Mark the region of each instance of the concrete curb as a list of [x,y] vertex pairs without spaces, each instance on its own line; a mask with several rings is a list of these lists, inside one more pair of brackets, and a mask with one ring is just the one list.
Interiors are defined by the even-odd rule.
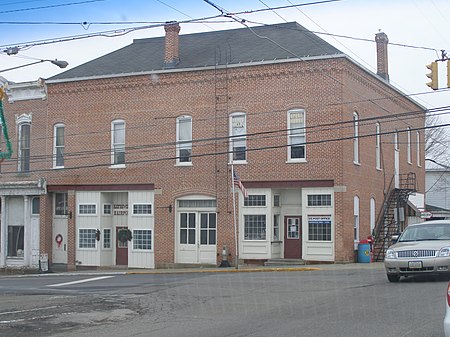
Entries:
[[297,267],[299,268],[291,267],[285,267],[281,268],[244,268],[238,269],[234,268],[218,269],[190,269],[182,270],[184,269],[168,270],[160,271],[156,270],[142,271],[130,271],[124,273],[126,274],[164,274],[201,273],[226,273],[249,272],[283,272],[306,271],[313,271],[322,270],[321,268],[305,267]]

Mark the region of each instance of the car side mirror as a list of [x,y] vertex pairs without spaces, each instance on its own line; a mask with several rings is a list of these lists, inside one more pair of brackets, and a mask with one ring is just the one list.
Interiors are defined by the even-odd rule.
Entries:
[[397,243],[399,236],[400,235],[392,235],[391,238],[391,244],[393,244]]

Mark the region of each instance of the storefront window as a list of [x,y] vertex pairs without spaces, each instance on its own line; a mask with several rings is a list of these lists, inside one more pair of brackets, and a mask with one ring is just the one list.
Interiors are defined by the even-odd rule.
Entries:
[[11,257],[23,257],[24,247],[24,226],[8,226],[8,256]]

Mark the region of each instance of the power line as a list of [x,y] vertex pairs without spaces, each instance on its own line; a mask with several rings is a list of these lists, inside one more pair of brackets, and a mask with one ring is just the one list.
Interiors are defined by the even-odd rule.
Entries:
[[[324,139],[313,141],[307,141],[301,145],[309,145],[320,144],[339,141],[352,140],[356,138],[362,138],[373,137],[379,135],[385,135],[413,131],[417,131],[441,127],[449,127],[450,123],[448,124],[444,124],[432,126],[427,126],[409,129],[388,131],[377,133],[373,133],[356,136],[339,137]],[[153,159],[147,159],[128,161],[125,164],[127,165],[149,163],[171,160],[176,160],[180,158],[176,156],[169,156]],[[82,165],[70,167],[64,167],[63,171],[69,170],[82,169],[100,167],[111,166],[110,162],[105,163]],[[246,153],[273,149],[286,148],[292,145],[288,144],[281,145],[272,145],[246,149]],[[221,155],[228,155],[234,152],[230,150],[213,152],[198,154],[191,154],[190,158],[196,158]],[[30,170],[29,173],[52,172],[54,168],[50,168],[46,169],[42,169]],[[17,174],[17,172],[2,172],[2,175],[11,174]],[[3,165],[8,165],[11,160],[7,160]],[[111,154],[111,148],[107,151]]]
[[106,0],[86,0],[84,1],[60,4],[43,6],[30,8],[7,10],[0,11],[0,14],[12,13],[19,12],[36,10],[54,8],[59,7],[63,7],[75,5],[90,3],[105,1]]

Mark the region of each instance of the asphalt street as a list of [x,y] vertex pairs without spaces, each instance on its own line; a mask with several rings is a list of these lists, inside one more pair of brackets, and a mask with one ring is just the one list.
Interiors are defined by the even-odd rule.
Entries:
[[396,284],[388,283],[381,264],[352,264],[343,265],[310,266],[306,269],[249,269],[236,271],[232,269],[144,271],[140,270],[83,272],[57,274],[0,276],[0,336],[52,336],[78,337],[91,336],[165,336],[202,336],[206,337],[239,336],[293,336],[316,337],[321,336],[364,337],[368,336],[391,337],[443,337],[442,323],[445,310],[447,279],[408,278]]

